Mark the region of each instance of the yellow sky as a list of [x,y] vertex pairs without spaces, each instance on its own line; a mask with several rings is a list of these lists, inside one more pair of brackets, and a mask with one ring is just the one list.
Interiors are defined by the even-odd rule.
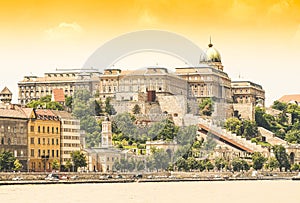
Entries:
[[[296,75],[291,73],[299,73],[300,63],[298,59],[300,55],[300,0],[294,0],[145,0],[114,0],[110,1],[94,0],[0,0],[0,51],[1,57],[0,64],[1,70],[8,70],[11,78],[1,76],[2,86],[7,85],[14,91],[17,87],[16,83],[25,75],[31,72],[39,74],[60,67],[81,67],[89,55],[103,43],[122,34],[138,30],[149,29],[167,30],[185,36],[202,48],[206,48],[210,34],[216,47],[221,53],[225,70],[233,78],[240,74],[246,79],[250,79],[263,85],[267,92],[267,96],[273,99],[285,93],[300,93],[293,83],[297,80]],[[282,89],[274,88],[274,81],[283,78],[286,84]],[[271,71],[274,78],[269,80],[264,78]]]

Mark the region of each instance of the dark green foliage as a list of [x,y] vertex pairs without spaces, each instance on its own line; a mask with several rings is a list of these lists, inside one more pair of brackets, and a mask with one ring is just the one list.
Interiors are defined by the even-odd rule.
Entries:
[[250,168],[249,164],[244,160],[239,158],[234,158],[232,162],[231,161],[232,168],[234,171],[238,171],[238,172],[242,170],[243,171],[248,171]]
[[0,153],[0,171],[12,171],[14,168],[14,163],[16,159],[13,155],[13,153],[11,152],[2,150]]
[[213,102],[211,98],[205,98],[207,99],[203,99],[203,100],[199,105],[200,111],[200,115],[211,116],[213,112]]
[[77,168],[80,167],[85,167],[87,166],[86,157],[82,152],[78,151],[73,151],[71,154],[73,164],[75,168],[75,171],[77,171]]
[[249,140],[258,136],[258,129],[255,121],[245,120],[242,121],[236,118],[228,118],[225,123],[225,127],[227,130],[232,132],[239,136],[242,136]]
[[62,110],[64,109],[62,105],[63,104],[59,104],[61,103],[51,101],[51,95],[47,95],[49,96],[42,97],[38,100],[29,102],[30,103],[26,104],[26,107],[31,108],[36,108],[34,109],[40,108],[56,110]]
[[111,103],[111,98],[109,97],[107,97],[105,101],[105,112],[110,115],[115,115],[116,113],[115,109],[114,109],[113,105],[111,105],[110,101]]
[[96,116],[100,116],[102,112],[102,104],[101,100],[99,101],[95,100],[94,102],[95,108],[95,114]]
[[253,153],[252,157],[253,167],[255,170],[259,170],[263,168],[264,164],[265,163],[267,159],[260,153],[258,152],[254,152],[256,153]]
[[280,171],[282,171],[283,166],[285,169],[285,171],[289,170],[291,166],[289,160],[288,154],[286,152],[285,148],[283,146],[279,145],[275,145],[274,147],[273,145],[273,151],[278,162]]

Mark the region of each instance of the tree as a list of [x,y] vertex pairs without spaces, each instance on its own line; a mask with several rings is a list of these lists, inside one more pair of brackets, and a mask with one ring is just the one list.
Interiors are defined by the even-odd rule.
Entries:
[[286,152],[285,148],[281,145],[276,145],[274,146],[273,147],[273,151],[275,155],[275,157],[277,160],[279,164],[279,168],[281,172],[282,170],[283,166],[284,167],[286,172],[288,170],[289,170],[291,166],[289,161],[288,154]]
[[188,165],[186,161],[183,157],[180,157],[176,162],[177,169],[180,171],[187,171],[188,169]]
[[200,115],[211,116],[213,111],[213,102],[211,98],[205,98],[207,99],[203,99],[203,100],[199,105],[200,111]]
[[138,160],[136,163],[136,167],[137,171],[143,171],[145,168],[145,162],[141,160]]
[[287,110],[288,105],[287,104],[276,100],[277,101],[274,101],[272,106],[270,106],[274,109],[278,109],[277,110],[283,111]]
[[215,148],[217,144],[213,137],[213,135],[209,134],[208,133],[207,138],[203,145],[203,149],[207,151],[213,151]]
[[69,158],[66,162],[65,167],[64,165],[65,169],[67,169],[69,173],[70,171],[70,170],[72,167],[72,163]]
[[14,163],[16,159],[13,155],[13,153],[8,151],[2,150],[0,154],[0,171],[10,171],[14,169]]
[[65,96],[65,103],[66,107],[68,107],[72,112],[73,98],[72,96]]
[[86,161],[86,157],[82,152],[78,151],[73,151],[71,154],[72,159],[74,167],[75,167],[75,171],[77,171],[78,167],[86,167],[87,165]]
[[266,169],[270,169],[272,172],[275,168],[276,170],[279,166],[279,164],[276,158],[273,157],[269,158],[270,159],[266,162],[265,167]]
[[115,115],[116,113],[115,109],[114,108],[111,104],[110,101],[111,103],[111,98],[109,97],[107,97],[105,101],[105,112],[110,115]]
[[53,170],[58,170],[60,168],[60,164],[58,160],[56,159],[55,158],[51,164]]
[[206,170],[209,171],[214,169],[214,165],[209,161],[206,161],[205,166]]
[[252,121],[248,120],[244,120],[243,123],[243,135],[246,139],[251,140],[249,139],[257,137],[258,131],[258,129],[256,123]]
[[255,170],[259,170],[263,168],[264,164],[265,163],[267,159],[260,153],[258,152],[254,152],[252,156],[253,167]]
[[134,106],[132,111],[134,115],[135,114],[140,114],[141,113],[141,109],[139,105],[138,104],[134,104],[136,105]]
[[219,157],[215,159],[215,164],[216,168],[220,171],[224,168],[225,168],[226,164],[227,165],[226,161],[222,158],[219,158]]
[[26,104],[26,107],[31,108],[42,108],[56,110],[63,110],[63,108],[62,104],[61,104],[57,102],[51,101],[51,95],[47,95],[47,96],[42,97],[38,100],[35,100],[30,102]]
[[291,170],[294,171],[299,171],[300,169],[300,164],[294,164],[291,166]]
[[169,157],[167,153],[163,149],[159,149],[153,148],[152,153],[152,155],[151,155],[154,161],[154,164],[157,171],[161,170],[165,170],[168,166],[169,161]]
[[250,168],[249,164],[244,160],[239,158],[234,158],[231,164],[232,164],[232,167],[234,171],[238,171],[238,172],[242,170],[248,171]]
[[198,164],[197,160],[193,157],[188,157],[186,162],[189,170],[193,170],[198,169],[199,165],[198,167]]
[[95,100],[94,99],[95,110],[95,114],[96,116],[100,116],[102,112],[102,105],[101,102],[100,104],[101,100],[99,102]]
[[226,130],[227,130],[231,132],[236,134],[237,135],[241,135],[242,133],[241,134],[242,123],[238,118],[232,117],[234,118],[228,118],[225,122],[225,126]]
[[14,170],[16,171],[20,171],[21,170],[23,166],[17,158],[14,162]]
[[191,144],[195,141],[197,134],[197,126],[193,125],[190,126],[180,127],[177,132],[176,135],[176,140],[178,144],[184,145]]

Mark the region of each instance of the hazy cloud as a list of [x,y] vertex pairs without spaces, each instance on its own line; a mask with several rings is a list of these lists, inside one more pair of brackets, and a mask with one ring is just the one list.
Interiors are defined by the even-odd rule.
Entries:
[[83,30],[81,26],[77,23],[75,22],[71,23],[61,22],[60,24],[55,27],[49,29],[45,31],[46,37],[46,38],[51,40],[52,39],[63,39],[75,36],[82,32]]
[[274,4],[269,8],[268,12],[270,15],[275,14],[281,14],[286,11],[290,8],[293,2],[293,0],[280,0],[280,1]]

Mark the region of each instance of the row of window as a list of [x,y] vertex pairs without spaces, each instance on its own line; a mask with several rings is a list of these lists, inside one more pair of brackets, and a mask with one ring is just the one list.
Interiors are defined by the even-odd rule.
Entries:
[[72,143],[65,143],[64,142],[63,147],[80,147],[80,144]]
[[[5,132],[5,131],[9,133],[9,132],[13,133],[17,133],[18,132],[18,128],[17,127],[13,127],[9,126],[9,125],[5,127],[4,125],[1,125],[1,132]],[[20,134],[21,133],[24,133],[24,128],[22,125],[19,129]]]
[[3,144],[10,145],[26,145],[26,138],[19,138],[21,137],[15,138],[9,138],[1,137],[0,142],[1,145],[5,145]]
[[[46,154],[46,150],[44,150],[38,149],[37,152],[37,157],[46,158],[50,158],[59,157],[59,150],[47,150],[47,152]],[[30,151],[30,155],[31,157],[35,157],[35,149],[31,149]]]
[[63,124],[68,125],[80,125],[80,122],[78,121],[65,121],[67,120],[63,121]]
[[[48,127],[42,126],[43,127],[39,126],[38,125],[37,132],[38,133],[46,133],[47,131],[48,135],[50,133],[55,134],[53,133],[59,134],[59,129],[58,127],[54,128],[56,127],[51,127],[51,131],[49,125]],[[30,130],[31,132],[35,132],[35,126],[30,126]]]
[[79,133],[80,131],[80,129],[75,129],[65,128],[64,127],[63,132],[68,132]]
[[[55,138],[50,139],[50,138],[45,139],[47,138],[44,138],[40,139],[42,138],[37,138],[37,143],[38,145],[42,144],[43,145],[47,145],[45,144],[50,145],[50,144],[53,145],[59,145],[59,139],[53,139]],[[30,144],[35,144],[35,139],[36,138],[32,137],[30,139]]]
[[70,140],[78,140],[81,138],[78,136],[63,136],[63,139]]

